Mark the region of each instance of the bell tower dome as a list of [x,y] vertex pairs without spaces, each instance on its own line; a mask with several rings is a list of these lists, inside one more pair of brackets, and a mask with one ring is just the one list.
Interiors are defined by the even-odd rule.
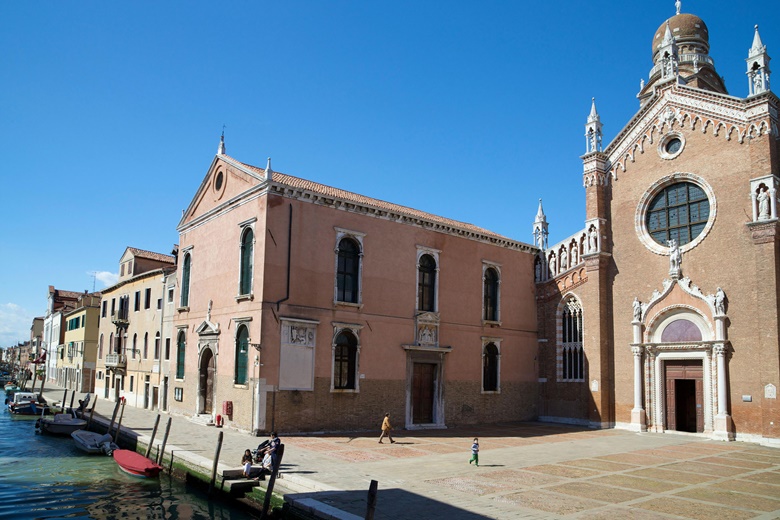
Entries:
[[724,82],[715,69],[714,61],[709,54],[709,35],[707,26],[702,19],[695,15],[681,12],[681,1],[676,0],[676,14],[661,24],[654,34],[652,42],[652,52],[653,66],[649,75],[649,79],[638,95],[642,104],[649,98],[657,85],[674,80],[691,87],[727,94]]

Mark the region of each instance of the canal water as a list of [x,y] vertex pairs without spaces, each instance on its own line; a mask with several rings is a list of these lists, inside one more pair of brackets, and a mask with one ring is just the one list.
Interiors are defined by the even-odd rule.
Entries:
[[257,517],[243,510],[216,500],[210,502],[203,494],[189,489],[186,485],[163,474],[157,479],[142,479],[129,476],[121,471],[111,457],[86,454],[77,448],[70,437],[58,437],[35,434],[35,418],[11,415],[5,407],[0,413],[0,519],[48,519],[76,517],[102,519],[232,519],[243,520]]

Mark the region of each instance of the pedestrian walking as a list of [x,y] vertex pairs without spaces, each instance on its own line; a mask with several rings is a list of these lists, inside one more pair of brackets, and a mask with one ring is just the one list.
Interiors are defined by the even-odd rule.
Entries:
[[479,455],[478,457],[479,449],[479,445],[478,438],[474,438],[473,443],[471,449],[472,454],[468,464],[474,462],[476,467],[480,466],[479,465]]
[[378,443],[383,443],[382,439],[386,436],[389,438],[391,443],[395,443],[391,435],[392,426],[389,417],[390,413],[386,413],[383,420],[381,428],[382,432],[379,439]]

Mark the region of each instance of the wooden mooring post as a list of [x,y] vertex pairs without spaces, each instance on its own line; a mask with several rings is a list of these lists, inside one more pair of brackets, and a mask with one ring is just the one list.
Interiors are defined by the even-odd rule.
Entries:
[[272,472],[268,483],[262,509],[260,515],[260,520],[264,520],[268,514],[268,510],[270,507],[271,498],[277,475],[280,467],[284,452],[284,444],[280,444],[275,452],[276,456],[275,461],[272,468]]
[[149,442],[145,455],[146,458],[150,458],[149,457],[153,444],[161,417],[159,413],[158,413],[153,429],[150,441]]
[[218,437],[217,445],[213,463],[211,478],[209,486],[208,494],[212,495],[215,484],[217,470],[221,448],[223,440],[223,436],[224,432],[220,431]]
[[116,419],[120,405],[120,401],[117,401],[112,415],[111,421],[106,432],[106,433],[110,434]]
[[95,398],[92,404],[91,410],[90,411],[89,418],[86,429],[89,430],[89,429],[91,425],[95,408],[98,398],[96,394]]
[[123,414],[125,407],[125,402],[123,399],[121,402],[121,410],[119,416],[119,420],[118,420],[116,432],[114,438],[114,443],[118,444],[118,440],[120,432],[123,415]]
[[162,465],[166,445],[169,434],[170,428],[171,428],[172,418],[168,416],[168,420],[161,447],[158,453],[158,457],[157,464]]
[[365,518],[365,520],[373,520],[376,506],[377,497],[378,481],[375,480],[371,480],[367,500],[367,508]]

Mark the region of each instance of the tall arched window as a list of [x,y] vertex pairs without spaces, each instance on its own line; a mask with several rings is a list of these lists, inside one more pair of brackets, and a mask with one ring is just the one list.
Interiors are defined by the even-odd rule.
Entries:
[[112,332],[110,335],[108,349],[108,353],[110,354],[114,353],[118,353],[118,351],[115,344],[114,343],[114,335]]
[[489,321],[499,321],[499,316],[498,308],[499,300],[499,278],[497,269],[490,267],[485,270],[484,276],[483,301],[484,312],[483,319]]
[[143,349],[143,359],[147,359],[148,357],[148,332],[144,334]]
[[418,310],[430,312],[435,312],[436,308],[435,296],[436,280],[436,263],[433,257],[429,254],[425,254],[420,257],[418,273]]
[[247,227],[243,233],[240,248],[240,266],[239,295],[248,295],[252,293],[253,261],[253,257],[254,235],[251,227]]
[[355,389],[355,378],[357,367],[357,339],[353,333],[348,330],[344,330],[337,335],[334,346],[334,364],[333,383],[334,389]]
[[157,332],[155,336],[154,355],[154,359],[157,360],[160,358],[161,342],[160,332]]
[[574,298],[571,298],[565,302],[562,314],[562,341],[561,345],[562,365],[562,372],[561,376],[563,381],[584,381],[584,363],[582,317],[582,309],[579,301]]
[[234,383],[241,385],[247,384],[249,336],[248,328],[244,325],[240,325],[237,332],[235,350],[235,370]]
[[102,333],[99,337],[98,348],[98,359],[102,359],[103,357],[103,345],[104,337]]
[[131,356],[134,360],[136,358],[137,346],[137,334],[134,334],[133,336],[132,343],[131,352]]
[[181,294],[181,307],[185,307],[189,306],[190,273],[191,269],[191,256],[189,253],[185,253],[183,260],[182,267]]
[[343,238],[339,243],[338,247],[337,284],[337,294],[336,298],[338,302],[359,303],[359,284],[360,262],[360,247],[358,243],[350,238]]
[[177,338],[177,355],[176,378],[179,379],[183,379],[185,372],[185,348],[186,344],[185,339],[185,335],[183,331],[180,331]]
[[488,392],[493,392],[498,391],[499,371],[499,356],[497,346],[491,342],[484,347],[483,358],[483,391]]

